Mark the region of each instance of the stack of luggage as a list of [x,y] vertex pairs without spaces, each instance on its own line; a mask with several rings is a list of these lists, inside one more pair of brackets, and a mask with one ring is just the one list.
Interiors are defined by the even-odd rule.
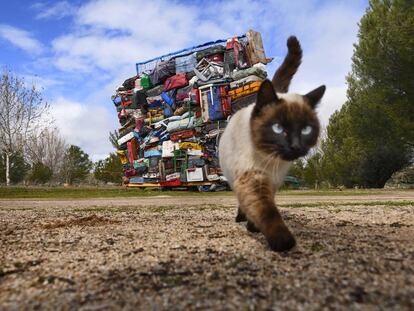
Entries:
[[226,126],[228,118],[238,110],[254,102],[261,83],[267,76],[266,65],[271,59],[266,58],[260,33],[250,30],[245,35],[202,45],[163,56],[137,65],[137,75],[128,79],[118,88],[112,98],[117,110],[120,124],[117,153],[124,168],[124,182],[129,185],[137,184],[170,187],[192,184],[204,184],[215,183],[223,180],[218,160],[218,144],[220,137]]

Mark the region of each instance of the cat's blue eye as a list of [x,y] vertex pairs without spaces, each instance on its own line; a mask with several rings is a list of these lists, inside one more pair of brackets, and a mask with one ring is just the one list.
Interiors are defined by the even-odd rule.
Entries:
[[277,123],[276,123],[272,125],[272,130],[277,134],[282,134],[284,130],[282,126]]
[[301,134],[304,135],[309,135],[311,133],[312,129],[312,127],[308,125],[309,126],[307,126],[301,130]]

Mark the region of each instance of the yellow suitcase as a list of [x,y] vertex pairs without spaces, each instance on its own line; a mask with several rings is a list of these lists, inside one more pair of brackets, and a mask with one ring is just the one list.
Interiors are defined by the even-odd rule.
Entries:
[[231,100],[235,100],[244,96],[246,96],[250,94],[258,92],[259,89],[262,82],[263,81],[255,81],[245,85],[229,91],[229,95],[231,96]]
[[120,160],[122,165],[129,163],[129,162],[124,150],[117,150],[117,154]]

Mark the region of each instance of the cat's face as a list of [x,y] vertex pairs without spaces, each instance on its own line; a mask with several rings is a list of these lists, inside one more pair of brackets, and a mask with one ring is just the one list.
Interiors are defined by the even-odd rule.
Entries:
[[251,120],[252,138],[256,148],[267,154],[272,154],[278,156],[287,161],[292,161],[307,154],[310,148],[314,146],[317,142],[320,128],[318,119],[314,109],[326,90],[324,86],[320,87],[309,93],[303,96],[294,94],[276,94],[270,81],[266,80],[262,84],[258,94],[256,103],[253,111]]

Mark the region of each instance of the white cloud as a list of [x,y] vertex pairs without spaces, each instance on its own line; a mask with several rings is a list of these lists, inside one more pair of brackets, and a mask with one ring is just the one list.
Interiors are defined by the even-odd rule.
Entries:
[[22,74],[24,75],[21,75],[24,79],[27,84],[28,82],[28,85],[34,85],[38,89],[44,90],[53,87],[64,84],[63,83],[63,81],[51,78],[43,77],[35,75],[26,74]]
[[53,3],[49,3],[39,2],[32,5],[32,8],[39,11],[37,15],[36,14],[36,19],[50,19],[52,18],[57,19],[61,19],[68,16],[75,14],[76,10],[75,6],[66,1],[60,1]]
[[38,55],[44,51],[44,47],[40,41],[36,40],[30,32],[8,25],[4,24],[0,24],[0,37],[28,53]]
[[89,154],[93,160],[101,159],[113,149],[108,139],[109,131],[116,129],[116,121],[113,115],[110,115],[108,111],[101,106],[93,104],[85,105],[78,102],[72,101],[62,98],[58,98],[51,106],[51,112],[52,116],[55,120],[55,124],[59,129],[62,135],[68,143],[80,146],[83,150]]

